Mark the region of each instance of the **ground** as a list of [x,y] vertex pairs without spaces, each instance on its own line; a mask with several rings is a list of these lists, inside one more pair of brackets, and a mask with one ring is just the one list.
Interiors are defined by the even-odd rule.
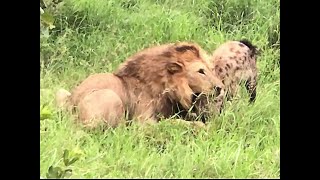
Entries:
[[[65,168],[63,154],[68,149],[70,158],[80,158],[67,168],[72,170],[71,178],[280,178],[280,69],[279,0],[265,1],[252,0],[247,2],[235,0],[222,0],[215,2],[208,0],[191,1],[171,0],[112,0],[108,1],[90,0],[65,0],[54,9],[46,8],[55,16],[54,27],[48,34],[43,30],[40,46],[41,63],[40,84],[41,111],[40,128],[40,177],[46,177],[50,166]],[[144,127],[132,126],[128,128],[122,127],[113,130],[89,132],[75,125],[70,115],[59,111],[54,106],[54,93],[59,88],[72,88],[91,73],[113,71],[125,58],[139,50],[153,44],[187,40],[198,42],[208,53],[227,40],[238,40],[244,38],[249,39],[263,51],[257,61],[259,72],[256,103],[249,105],[245,88],[232,103],[228,103],[222,116],[210,119],[207,129],[200,129],[171,123],[164,121],[152,127]]]

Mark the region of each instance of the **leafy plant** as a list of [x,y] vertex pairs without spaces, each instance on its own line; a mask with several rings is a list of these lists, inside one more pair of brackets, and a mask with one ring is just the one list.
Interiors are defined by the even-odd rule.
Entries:
[[44,105],[43,104],[40,108],[40,120],[48,119],[52,116],[52,112],[49,108],[48,106]]
[[46,175],[48,179],[49,178],[67,178],[71,176],[72,174],[72,169],[68,167],[73,164],[80,159],[78,158],[80,157],[70,157],[69,150],[65,149],[63,155],[64,168],[57,166],[50,166]]
[[64,150],[63,159],[64,165],[67,166],[68,166],[74,163],[78,160],[79,160],[79,157],[75,157],[70,159],[69,151],[68,150]]
[[62,10],[64,6],[64,3],[60,0],[40,0],[40,64],[41,62],[40,67],[44,67],[45,66],[49,63],[51,58],[50,58],[55,51],[56,53],[54,46],[51,42],[55,42],[57,37],[52,34],[55,29],[59,29],[59,26],[57,27],[56,19],[61,21],[60,15]]
[[59,0],[40,0],[40,37],[43,37],[48,38],[49,36],[49,30],[51,30],[55,28],[54,21],[55,23],[55,19],[54,17],[61,5],[60,4],[63,1]]

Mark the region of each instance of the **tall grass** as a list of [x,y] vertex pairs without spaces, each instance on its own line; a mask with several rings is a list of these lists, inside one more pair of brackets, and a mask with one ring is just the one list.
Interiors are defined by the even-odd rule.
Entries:
[[[260,0],[138,0],[64,0],[55,17],[55,27],[48,38],[42,38],[40,45],[41,64],[40,83],[41,110],[40,131],[40,176],[45,177],[49,167],[62,165],[62,152],[66,149],[79,155],[80,159],[71,165],[72,173],[71,178],[213,178],[279,178],[280,174],[280,64],[279,0],[264,1]],[[206,129],[201,129],[174,124],[164,121],[152,127],[120,127],[113,130],[89,132],[74,124],[74,117],[66,113],[60,112],[54,107],[54,93],[60,87],[71,89],[91,73],[104,72],[111,72],[130,55],[150,45],[184,40],[197,42],[206,50],[211,52],[220,44],[228,40],[238,40],[242,38],[249,39],[262,50],[258,62],[259,74],[256,104],[248,105],[246,92],[242,90],[238,99],[228,104],[222,116],[210,120]]]

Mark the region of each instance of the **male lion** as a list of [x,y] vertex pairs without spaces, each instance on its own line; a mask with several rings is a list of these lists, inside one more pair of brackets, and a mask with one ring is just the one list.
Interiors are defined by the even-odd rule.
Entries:
[[214,76],[206,60],[206,54],[196,43],[180,42],[178,43],[172,43],[151,47],[143,50],[130,57],[113,73],[104,73],[91,75],[72,91],[71,95],[60,98],[57,95],[57,100],[65,99],[70,105],[78,107],[79,113],[79,119],[87,126],[94,127],[101,122],[101,120],[114,127],[118,125],[126,112],[129,119],[136,119],[140,122],[157,122],[160,118],[159,114],[166,119],[177,112],[177,104],[187,110],[192,106],[194,94],[209,93],[215,88],[223,88],[222,82]]

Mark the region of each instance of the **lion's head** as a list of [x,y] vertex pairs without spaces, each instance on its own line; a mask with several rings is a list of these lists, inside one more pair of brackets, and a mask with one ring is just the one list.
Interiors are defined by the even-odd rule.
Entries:
[[[172,67],[168,69],[170,73],[171,69],[174,69],[177,74],[182,73],[184,78],[183,80],[179,80],[176,77],[175,79],[178,84],[176,87],[182,91],[177,91],[176,95],[183,94],[183,90],[188,89],[187,86],[193,91],[188,90],[190,91],[187,93],[192,93],[192,97],[191,103],[195,103],[196,108],[192,110],[197,116],[204,112],[200,112],[207,106],[207,100],[209,93],[211,98],[213,94],[214,100],[219,102],[215,102],[218,109],[220,105],[220,97],[224,92],[224,85],[221,80],[217,77],[211,69],[211,65],[209,59],[209,57],[204,50],[200,48],[198,44],[192,43],[181,42],[183,43],[176,43],[174,48],[178,57],[184,63],[180,63],[173,65],[171,64]],[[190,108],[186,102],[180,101],[179,108],[181,115],[187,117],[184,111]],[[207,115],[203,114],[202,118],[203,122]],[[183,105],[184,102],[187,105]]]
[[210,93],[213,89],[219,90],[223,88],[224,86],[220,79],[216,77],[214,73],[211,70],[210,64],[209,64],[207,59],[208,57],[206,53],[198,44],[192,43],[183,42],[181,43],[176,43],[174,46],[178,56],[183,62],[185,68],[186,76],[188,80],[188,86],[192,89],[193,93],[197,94],[202,93]]

